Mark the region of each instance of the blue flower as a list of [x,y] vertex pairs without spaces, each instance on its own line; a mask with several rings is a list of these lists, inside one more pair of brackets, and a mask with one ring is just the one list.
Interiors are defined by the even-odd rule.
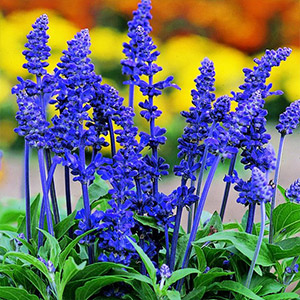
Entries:
[[45,75],[47,72],[45,68],[49,65],[46,61],[50,55],[50,48],[47,44],[49,37],[46,33],[48,29],[48,18],[46,14],[42,14],[36,21],[32,26],[33,30],[27,35],[28,41],[24,46],[30,50],[24,50],[23,53],[28,63],[22,64],[24,68],[28,69],[29,73],[39,76]]
[[299,100],[292,102],[286,109],[286,111],[279,116],[279,123],[276,127],[276,128],[281,135],[285,135],[292,134],[293,132],[297,127],[300,121],[300,100]]
[[169,268],[166,264],[163,264],[160,269],[160,274],[162,278],[167,279],[167,278],[171,277],[171,272]]
[[42,148],[49,147],[54,138],[51,132],[47,127],[51,124],[46,120],[46,116],[40,102],[40,93],[38,90],[37,84],[30,80],[24,80],[18,76],[20,83],[13,87],[12,94],[16,94],[17,98],[17,102],[19,110],[16,114],[16,118],[19,126],[15,130],[15,132],[24,137],[28,142],[31,147],[38,148]]
[[239,198],[238,196],[237,202],[246,205],[253,203],[269,202],[271,200],[273,193],[272,187],[268,184],[265,173],[256,167],[252,168],[252,175],[250,179],[246,182],[241,179],[237,178],[236,181],[237,185],[233,188],[239,193]]
[[247,68],[243,69],[245,76],[245,82],[239,88],[244,91],[241,93],[237,93],[236,101],[243,101],[248,100],[257,90],[261,90],[262,98],[265,98],[270,95],[274,95],[282,94],[282,91],[270,92],[272,85],[273,84],[265,85],[266,80],[270,75],[271,68],[275,66],[279,66],[281,62],[286,60],[286,59],[290,54],[292,50],[289,48],[280,48],[276,50],[266,50],[265,54],[260,60],[255,57],[254,62],[258,65],[251,69]]
[[288,189],[286,191],[286,197],[287,197],[291,200],[289,201],[300,203],[300,179],[298,179],[293,183],[292,183]]

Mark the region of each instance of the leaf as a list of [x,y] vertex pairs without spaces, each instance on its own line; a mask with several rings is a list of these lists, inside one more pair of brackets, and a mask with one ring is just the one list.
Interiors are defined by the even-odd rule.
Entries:
[[197,300],[202,299],[203,295],[204,296],[206,289],[206,287],[202,287],[198,288],[195,288],[182,299],[185,300]]
[[61,300],[63,299],[63,294],[66,284],[81,270],[83,270],[86,264],[86,262],[84,262],[79,265],[77,265],[72,257],[69,257],[65,262],[62,271],[62,277],[61,281],[59,285],[58,292],[58,299]]
[[[152,288],[147,284],[143,282],[141,282],[141,291],[140,289],[139,294],[141,294],[141,299],[148,300],[157,300],[157,298]],[[136,290],[135,284],[132,284],[132,287]]]
[[187,245],[189,238],[189,234],[184,234],[178,239],[177,244],[175,256],[175,269],[180,268],[181,268],[184,256],[187,246]]
[[156,269],[153,264],[149,257],[147,256],[140,246],[139,246],[135,243],[128,237],[127,238],[133,246],[138,253],[143,262],[150,277],[152,281],[154,287],[156,283]]
[[275,244],[267,244],[267,246],[272,254],[274,258],[275,262],[281,259],[293,257],[298,256],[300,252],[300,237],[295,237],[293,238],[286,239]]
[[244,228],[237,222],[233,222],[235,223],[229,223],[223,224],[223,228],[224,232],[226,230],[238,229],[240,232],[244,232]]
[[[31,204],[30,208],[31,220],[31,231],[32,237],[34,240],[37,236],[38,232],[37,227],[38,229],[39,220],[40,210],[39,206],[41,197],[40,198],[40,194],[38,194],[34,199]],[[26,231],[26,219],[27,218],[23,217],[22,221],[18,229],[18,233],[25,233]]]
[[266,202],[265,205],[266,214],[268,218],[269,219],[270,219],[271,213],[271,204],[268,202]]
[[215,283],[209,286],[207,290],[212,291],[231,291],[239,294],[254,300],[264,300],[264,298],[262,298],[254,293],[252,291],[241,284],[237,282],[233,281],[226,280],[218,283]]
[[[107,183],[103,180],[102,180],[100,176],[96,174],[94,182],[89,186],[88,191],[90,203],[101,198],[102,197],[108,194],[108,192],[109,188]],[[82,196],[81,196],[77,203],[76,208],[77,211],[83,208],[83,200]]]
[[69,243],[66,247],[61,253],[59,257],[59,266],[63,267],[62,266],[67,257],[71,251],[80,240],[87,235],[93,232],[96,229],[92,229],[88,231],[77,237]]
[[[251,260],[253,258],[258,238],[258,237],[250,234],[239,232],[230,231],[226,232],[222,231],[224,232],[219,232],[207,237],[205,237],[193,243],[196,244],[200,244],[209,241],[225,241],[230,243],[234,245],[237,250],[238,250]],[[263,241],[257,260],[257,264],[264,266],[270,266],[275,264],[272,253]]]
[[203,228],[203,224],[209,220],[212,216],[212,214],[206,211],[203,211],[201,215],[200,224]]
[[11,224],[16,223],[16,221],[20,216],[23,217],[25,216],[25,213],[23,211],[16,209],[8,209],[2,214],[1,215],[0,220],[0,224]]
[[81,287],[76,290],[76,295],[75,300],[80,300],[87,299],[98,292],[103,287],[116,282],[126,282],[126,278],[119,276],[109,275],[107,276],[101,276],[97,278],[90,280],[89,281],[85,283],[85,285]]
[[47,267],[41,261],[34,257],[28,254],[17,252],[9,252],[4,255],[4,259],[3,259],[5,262],[5,258],[9,256],[13,256],[18,258],[29,263],[35,267],[45,275],[49,281],[50,282],[51,282],[51,278],[49,275]]
[[172,273],[171,277],[167,279],[165,284],[163,290],[167,290],[169,287],[171,285],[181,279],[191,274],[195,274],[196,273],[200,274],[201,272],[198,270],[194,268],[184,268],[186,269],[177,270]]
[[194,279],[194,284],[196,288],[198,288],[204,286],[204,287],[209,285],[214,282],[216,278],[225,276],[229,276],[235,273],[233,272],[226,272],[224,271],[220,268],[212,268],[209,272],[200,274]]
[[171,291],[167,291],[167,294],[166,292],[168,299],[173,300],[181,300],[180,294],[179,292],[174,290],[169,290]]
[[204,271],[207,265],[205,256],[203,251],[200,246],[196,245],[193,245],[194,249],[196,253],[198,264],[198,269],[202,272]]
[[22,285],[24,286],[24,289],[26,289],[28,284],[31,291],[33,285],[38,291],[39,291],[43,298],[43,299],[48,300],[48,298],[46,290],[46,285],[41,277],[36,274],[31,270],[29,268],[25,268],[24,266],[17,265],[13,265],[14,269],[13,276],[18,283],[17,286]]
[[276,300],[289,299],[287,300],[294,299],[299,299],[299,295],[297,293],[289,292],[283,292],[285,293],[278,294],[274,294],[266,296],[264,296],[264,299],[267,300]]
[[253,276],[252,280],[251,281],[250,288],[252,289],[258,286],[262,286],[261,287],[257,293],[260,296],[264,296],[268,294],[280,292],[285,286],[277,281],[277,279],[274,275],[270,274],[270,275],[267,274],[263,276],[256,276],[258,275]]
[[13,287],[0,287],[0,295],[1,299],[10,300],[37,300],[40,299],[36,296],[28,293],[26,290]]
[[140,216],[136,214],[134,214],[134,219],[136,220],[143,225],[148,226],[152,228],[159,229],[157,230],[163,231],[164,229],[160,226],[158,226],[156,221],[154,217],[144,216]]
[[106,196],[96,200],[91,203],[91,210],[95,209],[98,206],[100,206],[99,210],[100,209],[102,211],[106,211],[107,209],[111,209],[111,207],[108,202],[111,200],[107,197],[109,195],[106,195]]
[[[61,251],[61,249],[57,240],[57,239],[46,231],[41,229],[38,229],[46,236],[47,240],[47,241],[44,247],[45,249],[50,248],[50,256],[49,260],[53,263],[54,267],[57,268],[59,260],[59,255]],[[48,246],[47,244],[48,242]]]
[[63,237],[66,232],[75,224],[74,218],[76,214],[76,210],[74,211],[60,222],[54,226],[55,237],[58,239],[56,240],[58,240]]
[[196,240],[197,240],[205,236],[207,236],[210,234],[211,228],[212,228],[219,232],[223,231],[223,227],[221,219],[218,213],[216,212],[214,212],[213,216],[212,214],[208,222],[205,226],[204,229],[198,231],[196,235]]
[[288,197],[286,195],[286,191],[281,185],[277,184],[277,187],[280,192],[284,198],[287,203],[291,202],[290,201]]
[[275,242],[276,241],[281,240],[284,236],[288,237],[292,235],[300,232],[300,205],[296,203],[285,203],[279,205],[274,209],[273,214],[274,237]]

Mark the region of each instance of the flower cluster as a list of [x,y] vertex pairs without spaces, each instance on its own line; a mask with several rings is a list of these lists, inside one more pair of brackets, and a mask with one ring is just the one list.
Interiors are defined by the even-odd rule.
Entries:
[[293,132],[297,127],[300,121],[300,100],[298,100],[293,102],[287,107],[286,111],[279,116],[279,123],[276,127],[276,128],[281,135],[285,135],[292,134]]
[[27,35],[28,41],[25,45],[28,49],[23,51],[23,54],[28,62],[23,65],[24,68],[28,69],[29,73],[34,74],[40,77],[48,72],[44,69],[50,64],[46,61],[50,55],[50,48],[47,44],[49,36],[46,32],[48,29],[48,18],[46,14],[42,14],[36,21],[32,26],[33,30]]
[[247,101],[257,90],[261,90],[262,97],[263,99],[270,95],[278,95],[283,93],[281,91],[273,92],[269,92],[273,84],[266,85],[266,80],[270,75],[271,69],[275,66],[279,66],[281,62],[286,60],[286,59],[291,53],[291,48],[280,48],[276,50],[266,50],[265,54],[260,60],[255,57],[254,62],[258,65],[251,69],[247,68],[243,69],[245,76],[245,82],[239,88],[244,91],[237,93],[236,97],[236,101]]
[[246,205],[253,203],[269,202],[273,194],[273,188],[269,185],[265,175],[260,169],[254,167],[252,170],[252,175],[249,181],[246,182],[240,179],[237,179],[236,184],[234,188],[239,194],[239,198],[238,196],[237,202]]
[[300,203],[300,179],[298,179],[293,183],[292,183],[288,189],[286,191],[286,197],[287,197],[291,200],[289,201]]

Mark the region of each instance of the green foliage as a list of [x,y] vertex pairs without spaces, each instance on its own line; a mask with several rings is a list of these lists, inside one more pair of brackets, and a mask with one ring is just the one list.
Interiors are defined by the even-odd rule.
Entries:
[[[296,282],[293,292],[286,292],[285,269],[300,252],[300,237],[296,237],[300,230],[300,205],[288,202],[277,206],[273,213],[275,243],[271,244],[264,238],[254,271],[250,288],[246,288],[244,284],[256,246],[260,224],[255,224],[252,235],[244,233],[247,217],[246,213],[241,222],[223,224],[217,212],[213,214],[208,213],[203,217],[194,242],[188,269],[181,269],[182,262],[189,236],[181,227],[179,236],[174,270],[170,278],[162,280],[158,274],[156,267],[138,244],[129,239],[145,266],[147,274],[143,274],[135,267],[108,262],[88,264],[87,247],[78,243],[88,234],[92,234],[93,230],[72,239],[68,236],[69,230],[76,226],[75,211],[55,226],[55,236],[50,235],[46,230],[40,230],[45,238],[44,245],[37,250],[37,240],[40,199],[39,194],[31,203],[32,230],[33,236],[30,243],[18,236],[18,232],[25,232],[25,223],[24,214],[18,214],[17,210],[1,212],[0,219],[8,224],[2,223],[0,252],[0,299],[60,299],[104,299],[101,295],[104,288],[121,285],[126,287],[127,293],[124,299],[174,300],[181,299],[187,300],[196,299],[244,299],[299,299],[295,291],[300,289],[298,274],[291,276],[288,284]],[[104,210],[110,208],[108,202],[110,198],[107,194],[107,186],[97,190],[104,183],[98,178],[90,187],[91,207]],[[134,215],[135,220],[144,226],[163,232],[163,228],[159,227],[154,218]],[[40,255],[46,262],[50,260],[56,269],[52,274],[43,262],[38,259]],[[19,219],[19,228],[15,230],[3,230],[10,229],[13,219]],[[184,285],[181,292],[176,291],[176,283],[184,279]],[[160,253],[160,262],[165,263],[165,248]],[[16,244],[17,240],[21,242],[22,246]],[[168,233],[172,239],[172,230]],[[267,206],[267,216],[270,211]],[[227,265],[222,264],[226,259]]]

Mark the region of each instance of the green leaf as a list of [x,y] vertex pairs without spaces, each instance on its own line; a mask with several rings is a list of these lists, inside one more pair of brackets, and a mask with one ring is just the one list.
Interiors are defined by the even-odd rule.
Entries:
[[81,270],[83,270],[86,264],[86,262],[84,262],[79,265],[77,265],[72,257],[69,257],[65,262],[62,271],[62,277],[61,281],[59,285],[58,292],[58,298],[59,300],[63,300],[63,294],[66,284]]
[[252,280],[251,281],[250,289],[252,289],[258,286],[262,286],[261,287],[257,293],[260,296],[264,296],[268,294],[280,292],[285,286],[277,281],[277,279],[274,275],[270,274],[271,275],[266,274],[265,276],[256,276],[258,275],[253,276]]
[[27,262],[35,267],[45,275],[50,282],[51,282],[51,278],[49,275],[47,267],[41,261],[34,257],[28,254],[17,252],[9,252],[4,255],[4,259],[3,259],[5,262],[5,258],[11,256],[16,257],[22,260],[23,261]]
[[57,268],[59,260],[59,255],[61,251],[61,249],[57,240],[57,239],[46,231],[41,229],[39,229],[46,237],[47,238],[47,242],[46,242],[44,247],[45,249],[49,248],[50,252],[50,256],[49,260],[53,263],[54,267]]
[[210,217],[209,222],[205,225],[204,229],[198,231],[196,235],[196,240],[197,240],[205,236],[207,236],[210,234],[211,228],[213,228],[217,231],[219,232],[223,231],[223,227],[221,219],[218,213],[217,212],[213,212],[215,213]]
[[75,300],[79,300],[88,299],[93,295],[100,291],[101,288],[110,284],[117,282],[126,282],[126,278],[119,276],[109,275],[107,276],[101,276],[97,278],[90,280],[89,281],[85,283],[85,285],[81,287],[76,290],[76,296]]
[[184,256],[187,246],[187,245],[189,238],[189,234],[182,234],[184,235],[180,236],[177,242],[177,246],[175,256],[175,269],[181,268]]
[[148,226],[152,228],[159,229],[157,230],[163,231],[164,229],[162,227],[158,226],[156,221],[154,217],[144,216],[140,216],[136,214],[134,214],[134,219],[141,223],[143,225]]
[[[152,288],[147,284],[143,282],[140,282],[141,286],[140,285],[140,290],[138,292],[141,296],[140,299],[148,300],[157,300],[157,298]],[[137,291],[137,286],[133,282],[132,287]]]
[[36,296],[28,293],[26,290],[13,287],[0,287],[0,295],[1,299],[10,300],[37,300],[40,299]]
[[287,203],[291,202],[290,201],[288,197],[286,195],[286,191],[281,185],[277,184],[277,187],[280,192],[284,198]]
[[13,226],[5,224],[0,224],[0,230],[3,231],[8,231],[17,232],[17,228],[16,230],[15,226]]
[[106,195],[106,196],[96,200],[91,203],[91,210],[95,209],[98,206],[100,206],[99,210],[100,209],[102,211],[106,211],[107,209],[111,209],[111,207],[108,202],[110,201],[110,198],[106,197],[109,195]]
[[206,259],[203,251],[200,246],[196,245],[193,245],[194,249],[196,253],[198,265],[198,271],[199,269],[202,273],[204,271],[207,265]]
[[57,224],[54,227],[55,236],[57,239],[58,240],[63,237],[68,230],[75,224],[74,218],[76,214],[77,211],[75,210],[69,215]]
[[289,299],[287,300],[294,299],[299,299],[299,294],[291,292],[283,292],[285,293],[277,294],[276,294],[265,296],[264,297],[265,300],[276,300]]
[[[100,176],[96,174],[95,177],[95,179],[91,185],[89,186],[88,191],[90,203],[101,198],[102,197],[108,194],[108,192],[109,188],[107,183],[103,180],[102,180]],[[83,208],[83,200],[82,196],[81,196],[77,203],[76,208],[77,211]]]
[[233,222],[235,223],[229,223],[223,224],[223,230],[229,230],[236,229],[240,231],[240,232],[244,232],[244,228],[237,222]]
[[61,253],[59,257],[59,266],[63,267],[62,266],[67,257],[71,251],[80,240],[87,235],[93,232],[96,229],[92,229],[88,231],[77,237],[73,240],[68,245]]
[[171,277],[167,279],[165,284],[163,288],[163,290],[167,290],[169,287],[171,285],[181,279],[191,274],[196,274],[196,273],[200,274],[201,272],[198,270],[194,268],[184,268],[186,269],[177,270],[172,273]]
[[268,218],[269,219],[270,219],[271,213],[271,205],[268,201],[266,204],[265,202],[265,206],[266,214]]
[[154,287],[156,283],[156,269],[153,264],[149,257],[147,256],[140,246],[139,246],[135,243],[128,237],[127,238],[133,246],[138,253],[143,262],[150,277],[152,281]]
[[275,244],[267,244],[267,246],[272,254],[276,262],[277,261],[281,259],[293,257],[298,256],[300,252],[300,237],[296,237],[292,238],[286,239]]
[[207,290],[212,291],[231,291],[239,294],[254,300],[264,300],[264,298],[262,298],[254,293],[252,291],[241,284],[237,282],[233,281],[223,281],[219,283],[215,283],[209,286]]
[[45,300],[49,299],[48,298],[46,290],[46,285],[42,279],[36,274],[33,271],[29,269],[22,268],[22,270],[21,274],[26,277],[29,281],[40,293]]
[[173,300],[181,300],[180,294],[179,292],[174,290],[169,290],[171,291],[167,291],[167,295],[168,299]]
[[[208,241],[217,241],[215,242],[224,241],[233,244],[237,250],[238,250],[251,260],[253,258],[258,238],[257,236],[251,235],[246,233],[230,231],[226,232],[222,231],[224,232],[219,232],[207,237],[205,237],[193,243],[196,244],[201,244]],[[257,264],[264,266],[270,266],[275,264],[272,253],[264,242],[263,242],[261,246],[260,252],[257,260]]]
[[182,299],[185,300],[197,300],[202,299],[203,295],[204,296],[206,289],[206,287],[202,287],[198,288],[195,288]]
[[203,228],[203,224],[212,217],[212,214],[210,212],[204,211],[203,211],[201,215],[200,223],[200,227],[201,225]]
[[1,213],[0,222],[2,224],[11,224],[16,223],[16,221],[20,216],[23,217],[25,216],[25,214],[22,210],[16,209],[7,209],[2,215]]
[[227,276],[234,274],[234,272],[226,272],[222,270],[224,269],[218,268],[212,268],[209,272],[200,274],[194,279],[194,284],[196,288],[199,288],[203,286],[207,286],[214,282],[216,278],[220,277]]
[[[37,230],[39,222],[40,207],[39,207],[41,196],[40,198],[40,194],[38,194],[34,199],[31,204],[30,208],[31,220],[31,231],[32,237],[33,239],[37,238],[38,230]],[[25,233],[26,231],[26,220],[24,216],[22,219],[22,221],[18,229],[18,233]]]
[[279,205],[274,209],[273,214],[274,237],[275,242],[276,241],[281,240],[284,236],[288,237],[292,235],[300,232],[300,205],[295,203],[285,203]]

